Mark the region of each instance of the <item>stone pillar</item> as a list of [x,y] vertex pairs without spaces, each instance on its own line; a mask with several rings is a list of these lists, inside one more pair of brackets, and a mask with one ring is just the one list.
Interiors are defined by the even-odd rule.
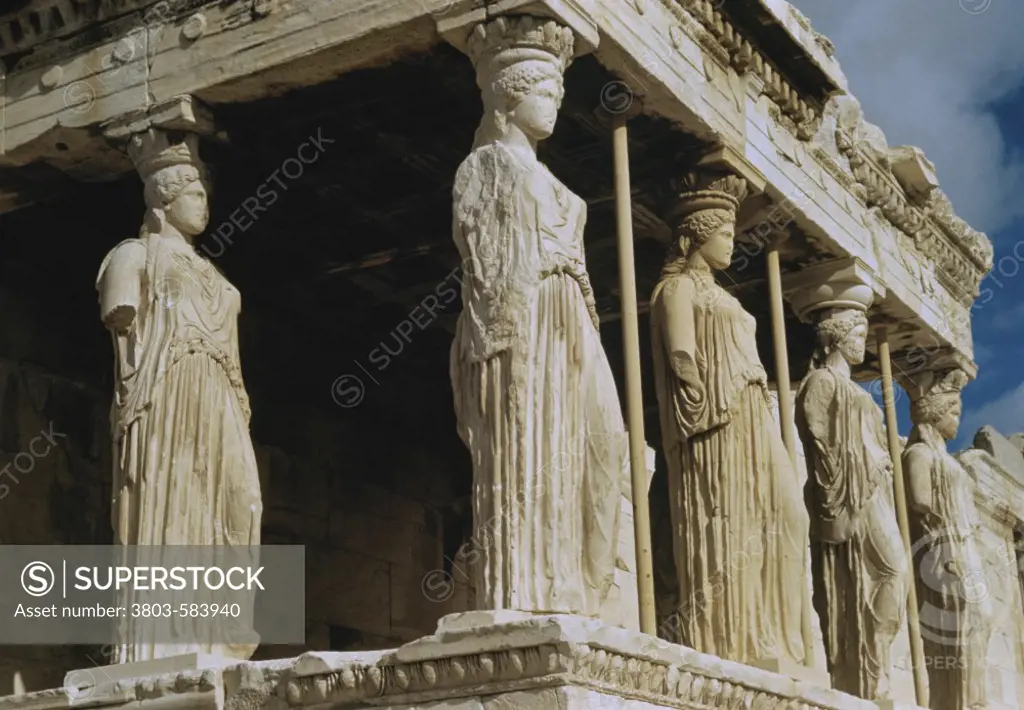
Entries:
[[737,212],[753,181],[761,177],[740,157],[724,149],[685,175],[673,186],[677,194],[666,216],[676,235],[651,300],[652,347],[675,535],[674,552],[680,597],[674,627],[683,643],[704,652],[805,679],[817,675],[805,664],[813,655],[813,644],[804,640],[807,520],[797,475],[767,400],[768,376],[758,358],[755,320],[717,283],[714,274],[731,264]]
[[986,569],[981,521],[975,503],[975,482],[960,461],[948,453],[946,444],[957,436],[961,412],[961,391],[970,379],[964,370],[934,361],[931,368],[916,373],[904,384],[910,396],[913,427],[902,457],[907,477],[910,527],[914,542],[913,557],[920,608],[920,623],[933,710],[962,710],[989,706],[989,647],[995,620],[990,569]]
[[[537,160],[537,144],[553,132],[563,94],[563,73],[574,57],[596,44],[597,36],[589,19],[579,13],[509,14],[487,21],[482,11],[442,18],[438,30],[473,60],[485,110],[471,152],[455,174],[453,238],[464,262],[463,305],[452,351],[451,373],[459,433],[472,455],[476,493],[473,500],[474,533],[467,556],[473,570],[475,599],[478,609],[582,614],[634,628],[638,622],[628,445],[621,404],[598,330],[599,321],[583,249],[586,205]],[[558,234],[561,248],[552,249],[545,233]]]
[[866,312],[880,286],[863,265],[854,261],[842,260],[797,273],[789,282],[790,298],[799,316],[816,324],[818,344],[796,397],[796,422],[808,465],[807,497],[811,519],[811,548],[815,603],[819,614],[829,670],[835,688],[871,700],[891,697],[892,647],[904,621],[908,602],[909,566],[894,501],[896,479],[881,411],[868,392],[854,383],[852,368],[864,362],[869,332]]
[[[262,513],[259,477],[249,430],[250,409],[239,362],[237,319],[241,304],[239,291],[192,246],[207,225],[209,184],[199,153],[199,135],[213,131],[209,114],[188,96],[137,110],[103,127],[107,138],[124,144],[143,181],[147,209],[139,236],[114,246],[100,267],[96,283],[102,322],[113,338],[116,376],[112,420],[115,453],[113,476],[113,526],[117,543],[141,550],[172,550],[180,546],[237,549],[244,560],[255,565]],[[246,660],[260,642],[252,627],[254,596],[240,597],[242,616],[224,620],[128,619],[121,625],[116,659],[121,663],[156,661],[180,656]],[[126,592],[118,604],[127,608],[143,600]],[[169,566],[162,558],[149,563]]]

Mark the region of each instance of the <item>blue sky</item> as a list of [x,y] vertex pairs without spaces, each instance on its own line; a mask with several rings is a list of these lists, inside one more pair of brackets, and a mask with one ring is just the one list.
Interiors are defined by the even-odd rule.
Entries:
[[[982,285],[982,295],[972,311],[972,324],[976,350],[975,357],[979,365],[979,377],[965,392],[964,402],[966,412],[961,439],[970,439],[980,424],[991,424],[1005,434],[1024,432],[1024,349],[1024,216],[1018,215],[1001,228],[991,234],[996,250],[996,266]],[[1024,82],[1016,90],[991,104],[1005,138],[1010,154],[1024,152]],[[1024,192],[1015,197],[1018,205],[1024,204]],[[990,295],[985,289],[991,289],[991,301],[980,303]]]
[[[965,390],[963,426],[953,450],[968,446],[979,426],[990,423],[1005,434],[1024,432],[1024,274],[1024,40],[1024,1],[1015,0],[797,0],[793,3],[810,19],[815,29],[831,38],[852,92],[861,102],[868,120],[882,127],[890,145],[918,145],[936,165],[939,179],[958,213],[976,228],[986,232],[994,243],[996,267],[981,286],[983,295],[971,313],[979,375]],[[908,401],[904,394],[899,402],[902,435],[909,433]]]

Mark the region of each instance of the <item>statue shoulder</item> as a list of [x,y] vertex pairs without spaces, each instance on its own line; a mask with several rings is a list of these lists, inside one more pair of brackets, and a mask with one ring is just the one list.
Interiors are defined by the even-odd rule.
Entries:
[[801,382],[796,398],[796,413],[798,421],[804,422],[809,432],[818,439],[827,439],[830,435],[835,409],[834,404],[837,397],[839,388],[836,374],[827,368],[812,370]]
[[932,468],[937,460],[937,453],[929,446],[922,442],[917,442],[905,448],[902,454],[902,459],[904,464],[908,469],[912,467],[919,470],[928,469]]
[[131,238],[123,241],[112,248],[108,253],[101,264],[97,275],[96,284],[98,289],[109,273],[123,274],[135,271],[141,272],[145,269],[147,258],[147,245],[141,238]]
[[662,308],[667,309],[684,306],[691,307],[696,286],[692,278],[685,274],[677,274],[665,278],[659,290],[659,298]]
[[497,187],[508,186],[508,176],[527,172],[527,168],[516,157],[509,148],[500,143],[492,143],[474,149],[463,161],[457,171],[454,188],[456,193],[463,192],[475,180],[482,182],[490,182],[491,178],[498,177],[502,179],[494,183]]
[[821,367],[808,373],[802,381],[800,389],[805,392],[810,393],[822,394],[826,393],[833,394],[838,387],[838,376],[827,367]]

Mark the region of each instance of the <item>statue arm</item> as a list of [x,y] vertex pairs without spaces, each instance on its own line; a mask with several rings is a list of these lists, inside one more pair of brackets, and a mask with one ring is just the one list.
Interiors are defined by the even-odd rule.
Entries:
[[579,244],[579,256],[572,261],[574,276],[579,284],[588,311],[596,329],[600,330],[600,319],[597,310],[595,293],[587,270],[585,249],[583,245],[583,234],[586,222],[585,217],[586,203],[580,199],[577,211],[574,215],[578,225],[577,232],[577,237]]
[[128,395],[127,381],[135,372],[136,366],[134,348],[135,336],[133,332],[138,312],[142,305],[142,282],[146,267],[147,255],[146,245],[134,239],[120,243],[108,254],[100,268],[96,283],[99,298],[101,319],[113,338],[115,361],[115,401],[118,407],[123,406]]
[[[665,338],[668,350],[674,355],[685,355],[690,362],[695,362],[696,346],[696,329],[694,316],[692,285],[689,280],[678,278],[672,280],[664,287],[660,304],[664,317],[662,321],[665,325]],[[673,368],[677,358],[673,357]],[[677,371],[677,376],[683,376]]]
[[907,482],[908,505],[914,511],[926,517],[932,517],[936,515],[935,502],[933,498],[933,481],[935,460],[932,452],[919,445],[913,445],[905,450],[903,454],[903,466]]
[[600,321],[596,306],[596,300],[593,288],[586,268],[585,261],[581,260],[576,264],[577,270],[575,277],[580,286],[581,291],[587,308],[595,328],[600,329]]
[[142,292],[142,279],[146,264],[146,246],[137,240],[129,240],[120,244],[110,252],[101,267],[96,284],[99,295],[101,318],[105,326],[116,335],[125,333],[134,323],[141,304]]
[[813,443],[813,470],[808,472],[817,487],[816,493],[825,515],[818,525],[822,541],[832,544],[840,544],[850,539],[854,532],[854,516],[845,497],[850,477],[860,475],[858,471],[849,471],[850,464],[863,459],[843,454],[860,444],[855,441],[844,441],[839,427],[835,426],[837,411],[841,405],[837,400],[838,388],[834,376],[826,370],[816,370],[809,375],[800,393],[799,402],[803,424]]
[[540,270],[537,261],[538,246],[536,217],[524,203],[521,186],[523,169],[500,147],[477,150],[463,163],[456,175],[453,212],[454,235],[466,265],[466,277],[463,283],[464,302],[479,343],[478,358],[486,359],[509,347],[515,336],[521,312],[526,308],[532,287],[540,280]]
[[836,384],[833,378],[825,370],[816,370],[808,376],[800,396],[804,420],[808,430],[814,440],[831,449],[836,448],[837,442],[833,441],[834,436],[830,427],[831,420],[830,411],[836,398]]
[[664,342],[672,372],[677,377],[675,402],[676,422],[684,439],[711,428],[710,409],[706,386],[696,362],[696,330],[691,282],[685,279],[675,279],[664,287],[658,306],[662,311],[660,319],[664,329]]

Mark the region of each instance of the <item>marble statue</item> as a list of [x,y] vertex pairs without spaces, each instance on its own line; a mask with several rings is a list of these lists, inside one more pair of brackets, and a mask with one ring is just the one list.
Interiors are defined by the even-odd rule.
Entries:
[[807,460],[809,473],[806,495],[811,521],[811,545],[815,605],[820,619],[829,670],[836,689],[870,700],[881,700],[890,696],[891,648],[903,622],[909,589],[909,565],[898,525],[893,498],[893,470],[881,411],[868,392],[853,382],[850,367],[864,362],[868,324],[865,312],[871,301],[871,287],[853,287],[834,301],[820,303],[815,316],[819,343],[796,398],[796,424]]
[[594,298],[584,259],[585,202],[566,187],[536,158],[537,143],[552,134],[563,93],[562,75],[573,54],[574,34],[554,21],[523,16],[502,18],[477,26],[468,44],[483,95],[484,113],[471,153],[458,169],[454,186],[453,237],[468,271],[463,282],[463,307],[451,353],[451,374],[459,434],[471,453],[474,475],[474,528],[488,530],[473,571],[477,608],[598,615],[613,582],[621,488],[628,475],[628,444],[615,383],[599,335]]
[[[102,262],[97,281],[102,321],[112,335],[115,355],[115,392],[112,413],[114,451],[113,524],[118,544],[137,546],[258,546],[262,508],[255,454],[249,432],[250,408],[240,371],[237,324],[241,295],[213,265],[194,250],[192,241],[207,227],[207,189],[195,135],[189,134],[179,142],[163,131],[152,129],[133,136],[127,148],[145,185],[146,217],[138,237],[117,244]],[[250,629],[225,619],[217,638],[202,643],[186,631],[181,643],[142,642],[148,632],[127,621],[119,654],[120,663],[149,660],[194,651],[245,660],[256,650]],[[209,621],[201,627],[210,633],[216,625]],[[241,643],[223,642],[230,635]]]
[[916,566],[921,629],[928,672],[932,710],[967,710],[987,707],[987,661],[993,614],[979,536],[979,515],[974,503],[973,482],[964,467],[946,450],[946,442],[956,438],[961,410],[960,392],[969,379],[960,368],[914,374],[911,408],[912,430],[902,460],[908,483],[908,517],[917,555]]
[[668,467],[675,560],[679,582],[678,627],[682,643],[702,652],[745,663],[805,661],[802,622],[808,523],[794,467],[772,415],[766,376],[756,348],[754,319],[735,298],[715,283],[713,272],[730,266],[736,214],[748,187],[738,176],[689,175],[671,218],[677,235],[651,300],[651,326],[662,435]]

